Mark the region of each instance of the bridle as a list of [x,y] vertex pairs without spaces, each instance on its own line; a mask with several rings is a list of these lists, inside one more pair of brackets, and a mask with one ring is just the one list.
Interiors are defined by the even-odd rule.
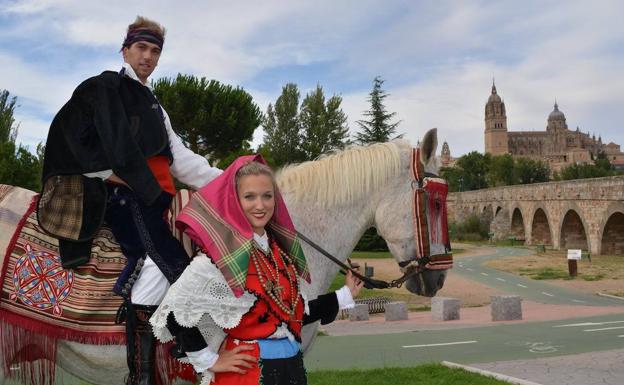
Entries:
[[403,274],[402,276],[389,282],[381,280],[374,279],[361,274],[351,268],[303,234],[297,231],[297,236],[301,239],[340,267],[342,273],[346,274],[346,271],[351,270],[354,275],[364,283],[364,288],[373,289],[400,288],[407,280],[416,275],[422,274],[426,270],[431,269],[431,264],[436,262],[437,258],[443,259],[448,265],[448,258],[452,258],[449,252],[441,256],[433,256],[429,255],[429,250],[428,243],[423,240],[428,235],[427,220],[421,214],[423,211],[423,203],[425,192],[426,180],[429,178],[439,178],[435,174],[424,171],[422,163],[420,160],[420,148],[413,148],[411,154],[411,169],[412,179],[411,184],[414,198],[413,203],[413,215],[417,248],[417,256],[407,260],[399,262],[398,264]]

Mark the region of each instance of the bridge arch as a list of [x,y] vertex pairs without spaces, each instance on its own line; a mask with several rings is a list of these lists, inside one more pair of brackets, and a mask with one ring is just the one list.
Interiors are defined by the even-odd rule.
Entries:
[[494,217],[493,212],[492,206],[491,204],[489,205],[484,205],[481,210],[480,217],[481,221],[489,226],[492,221]]
[[539,206],[534,210],[532,218],[531,225],[531,240],[532,244],[541,244],[549,246],[553,246],[553,239],[551,225],[552,222],[549,220],[547,212],[543,207]]
[[578,208],[569,208],[565,213],[561,221],[560,234],[560,247],[563,249],[575,249],[590,250],[589,239],[587,235],[587,227],[579,212]]
[[516,206],[513,210],[511,216],[510,234],[515,237],[525,239],[525,229],[524,220],[522,212],[520,208]]
[[624,203],[620,202],[613,202],[607,209],[604,216],[604,220],[600,227],[600,253],[613,255],[617,254],[621,255],[624,254]]

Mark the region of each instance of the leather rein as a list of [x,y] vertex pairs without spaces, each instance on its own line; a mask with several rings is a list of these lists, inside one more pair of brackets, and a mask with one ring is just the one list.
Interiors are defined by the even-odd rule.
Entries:
[[330,260],[339,266],[343,270],[342,273],[346,274],[346,271],[351,270],[354,275],[364,283],[364,287],[368,289],[376,289],[399,288],[403,285],[403,283],[413,276],[419,274],[426,269],[426,265],[430,262],[430,258],[426,256],[419,258],[415,258],[400,262],[399,265],[404,273],[402,276],[389,282],[368,277],[361,274],[345,264],[304,235],[297,231],[297,236]]

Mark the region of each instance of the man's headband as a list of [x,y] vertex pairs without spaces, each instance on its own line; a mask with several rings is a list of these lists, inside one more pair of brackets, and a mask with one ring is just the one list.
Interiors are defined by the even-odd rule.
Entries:
[[129,31],[123,43],[122,47],[130,47],[134,43],[140,41],[144,41],[158,45],[161,50],[164,43],[164,37],[161,35],[151,30],[144,28],[140,28]]

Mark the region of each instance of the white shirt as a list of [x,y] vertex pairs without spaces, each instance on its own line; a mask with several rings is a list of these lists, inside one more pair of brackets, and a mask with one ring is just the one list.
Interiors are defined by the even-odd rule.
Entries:
[[[170,171],[173,177],[194,189],[199,189],[222,173],[220,169],[210,166],[206,158],[186,148],[181,139],[173,130],[170,119],[166,112],[163,108],[164,122],[168,136],[170,149],[173,156],[173,162],[170,167]],[[170,286],[168,281],[152,259],[147,255],[137,280],[133,286],[131,296],[132,303],[146,305],[156,305],[160,304]],[[97,172],[84,174],[85,176],[106,179],[112,175],[113,171],[109,169]],[[125,75],[143,84],[140,80],[133,69],[128,63],[123,63]],[[145,84],[153,92],[151,84]]]

